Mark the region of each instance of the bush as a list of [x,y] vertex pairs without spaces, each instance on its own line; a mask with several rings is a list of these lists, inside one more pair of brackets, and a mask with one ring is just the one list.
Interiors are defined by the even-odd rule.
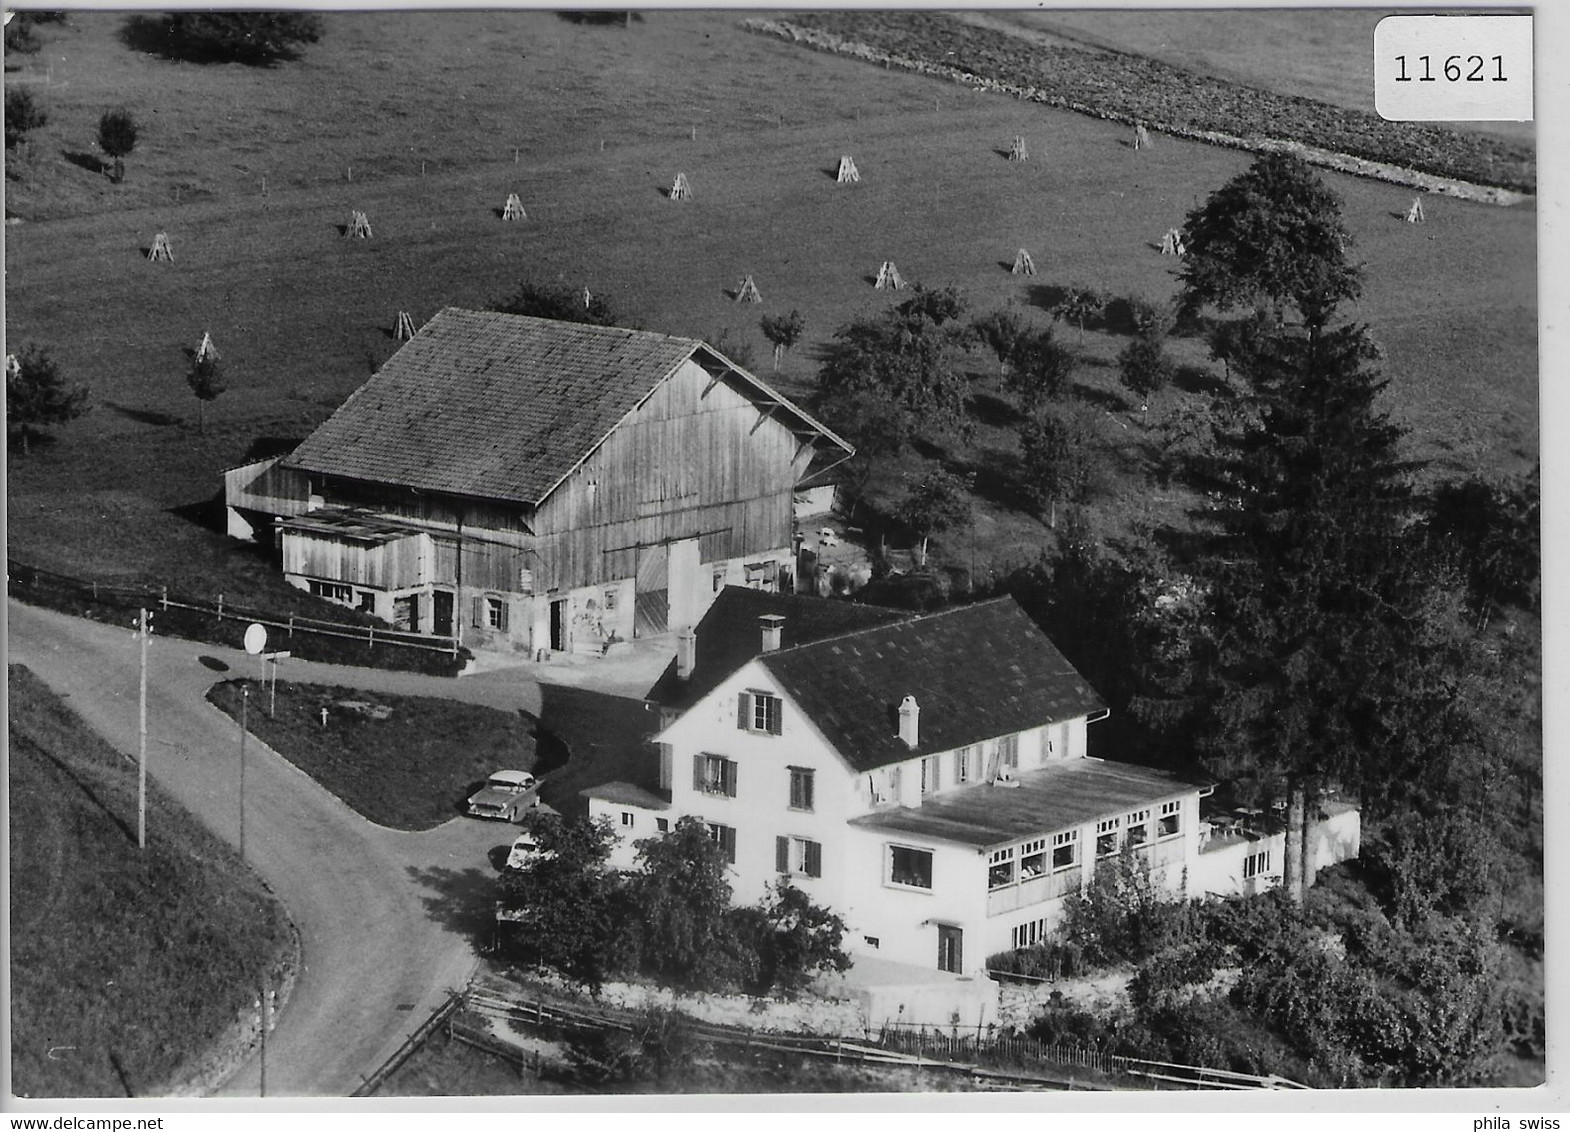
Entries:
[[166,22],[166,50],[169,54],[195,62],[234,62],[262,66],[297,57],[299,45],[318,42],[322,25],[318,15],[296,11],[246,12],[183,11],[169,15]]
[[923,570],[902,574],[891,574],[873,580],[857,592],[856,600],[861,603],[922,612],[943,608],[950,602],[952,583],[947,575],[937,570]]
[[27,133],[46,124],[48,115],[42,105],[27,87],[10,87],[5,92],[5,148],[12,149],[22,141]]

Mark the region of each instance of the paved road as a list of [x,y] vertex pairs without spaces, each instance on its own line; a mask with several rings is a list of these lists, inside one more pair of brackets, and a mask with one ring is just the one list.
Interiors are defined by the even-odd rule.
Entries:
[[[425,833],[402,833],[369,823],[275,753],[252,740],[246,764],[246,858],[284,903],[302,934],[304,970],[268,1044],[267,1094],[347,1096],[442,999],[445,988],[461,985],[474,961],[473,934],[495,876],[486,854],[510,840],[510,827],[458,819]],[[239,845],[237,728],[203,698],[209,685],[227,676],[200,662],[220,660],[235,674],[251,673],[258,662],[235,649],[154,636],[149,649],[149,774],[220,837]],[[32,669],[113,745],[134,758],[137,748],[138,644],[132,632],[8,601],[9,659]],[[539,686],[515,670],[457,680],[289,661],[286,677],[415,694],[434,694],[505,708],[539,709]],[[254,1057],[226,1085],[219,1095],[256,1095],[260,1068]]]

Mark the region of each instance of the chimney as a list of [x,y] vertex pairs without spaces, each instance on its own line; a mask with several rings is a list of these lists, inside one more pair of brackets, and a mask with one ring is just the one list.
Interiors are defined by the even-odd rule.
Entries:
[[695,631],[690,627],[686,627],[679,630],[677,634],[676,670],[678,679],[684,681],[690,678],[695,664]]
[[781,647],[783,626],[785,619],[782,615],[774,614],[760,616],[761,636],[761,651],[765,653],[776,651]]
[[899,723],[898,736],[907,746],[913,749],[919,744],[919,706],[913,695],[906,695],[901,702],[898,711]]

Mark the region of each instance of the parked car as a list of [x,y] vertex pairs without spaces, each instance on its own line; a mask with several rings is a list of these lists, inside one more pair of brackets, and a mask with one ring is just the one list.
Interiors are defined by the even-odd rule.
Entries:
[[500,819],[512,822],[521,821],[526,813],[538,805],[539,784],[532,774],[517,770],[498,770],[488,778],[483,788],[470,797],[467,802],[467,813],[472,816]]
[[542,849],[534,835],[526,830],[515,838],[506,861],[505,868],[520,869],[526,868],[535,862],[553,856],[552,851]]

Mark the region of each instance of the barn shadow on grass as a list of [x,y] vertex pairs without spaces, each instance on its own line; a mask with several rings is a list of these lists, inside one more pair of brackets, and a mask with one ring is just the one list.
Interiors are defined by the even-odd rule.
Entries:
[[62,155],[67,162],[95,174],[102,175],[105,170],[104,162],[100,157],[94,154],[69,150],[61,150]]
[[254,439],[247,450],[244,458],[247,463],[285,455],[294,450],[303,441],[302,437],[261,436]]
[[225,500],[221,491],[209,498],[168,508],[167,513],[207,530],[219,534],[226,534],[227,530]]
[[494,907],[498,894],[497,878],[495,872],[473,866],[461,869],[438,866],[427,867],[409,866],[405,873],[421,891],[419,897],[428,918],[461,935],[479,949],[489,948],[494,932]]

